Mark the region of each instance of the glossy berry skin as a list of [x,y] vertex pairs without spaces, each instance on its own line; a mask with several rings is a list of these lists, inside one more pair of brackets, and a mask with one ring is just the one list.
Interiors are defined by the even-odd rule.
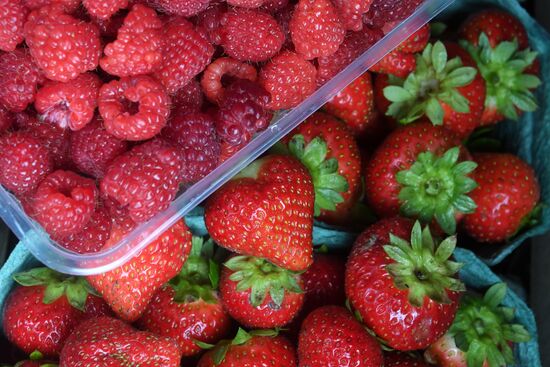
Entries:
[[166,88],[168,92],[172,94],[183,88],[192,81],[192,79],[204,70],[210,62],[215,50],[212,45],[205,35],[195,29],[192,23],[182,18],[173,18],[164,25],[163,32],[163,60],[159,69],[153,74]]
[[314,191],[310,176],[305,168],[296,160],[291,157],[272,155],[258,161],[240,176],[233,179],[208,198],[205,210],[205,220],[208,231],[216,243],[235,252],[264,258],[276,265],[289,270],[298,271],[307,269],[312,264],[312,236]]
[[201,348],[195,344],[194,340],[212,344],[216,343],[228,334],[232,323],[231,319],[218,300],[211,304],[201,299],[180,303],[174,301],[175,292],[172,287],[166,285],[157,291],[141,317],[137,323],[141,328],[162,336],[170,337],[178,342],[183,356],[192,356],[201,352]]
[[207,9],[200,13],[195,17],[195,23],[198,29],[206,35],[210,42],[214,45],[219,45],[221,41],[219,33],[219,30],[221,19],[227,11],[228,7],[227,2],[217,0],[210,3]]
[[352,315],[348,310],[340,306],[324,306],[310,313],[303,323],[300,332],[298,348],[299,367],[328,367],[351,366],[379,367],[383,365],[383,358],[380,346],[375,338],[369,334],[366,330]]
[[474,13],[468,17],[464,23],[460,26],[459,33],[460,37],[477,46],[479,41],[479,37],[481,33],[485,33],[488,37],[490,45],[493,48],[503,41],[511,41],[515,39],[518,41],[519,49],[524,49],[529,47],[529,40],[526,30],[519,20],[506,11],[494,9],[488,9]]
[[79,0],[21,0],[27,9],[34,10],[52,4],[58,4],[63,7],[66,12],[71,13],[75,11],[80,5],[81,1]]
[[101,250],[106,243],[110,235],[111,229],[111,217],[107,209],[99,206],[81,231],[75,234],[55,240],[63,247],[72,251],[83,254],[97,252]]
[[274,337],[254,336],[243,345],[231,345],[228,350],[223,361],[219,364],[215,364],[213,358],[215,350],[207,352],[199,361],[197,367],[229,367],[236,366],[259,367],[297,367],[296,358],[296,352],[292,344],[286,338],[279,336]]
[[431,36],[431,32],[430,25],[426,24],[420,28],[399,45],[395,50],[406,53],[414,53],[421,52],[426,46],[429,41]]
[[342,24],[346,30],[355,31],[360,31],[363,27],[363,14],[368,12],[369,9],[373,0],[334,0],[334,3],[338,11]]
[[24,40],[23,32],[23,27],[28,13],[28,9],[24,7],[23,3],[18,0],[2,0],[0,3],[0,50],[7,52],[14,51],[18,45]]
[[414,10],[424,1],[420,0],[408,0],[404,1],[398,0],[374,0],[372,3],[368,13],[364,16],[364,22],[369,25],[378,28],[382,28],[385,24],[403,20],[414,12]]
[[82,367],[96,365],[114,366],[123,364],[132,365],[175,367],[180,367],[181,353],[176,342],[169,338],[157,336],[148,332],[139,331],[122,321],[109,317],[100,317],[84,321],[68,339],[60,355],[60,365],[68,367]]
[[260,62],[265,61],[276,55],[283,45],[285,38],[281,29],[274,17],[267,13],[257,10],[251,10],[235,8],[224,14],[221,19],[219,32],[222,47],[227,55],[239,61]]
[[366,325],[371,329],[391,347],[397,350],[404,351],[423,349],[433,343],[447,331],[451,324],[458,308],[460,293],[447,290],[447,294],[452,302],[448,304],[440,304],[425,296],[422,307],[415,307],[410,304],[408,298],[408,290],[401,290],[396,287],[393,279],[386,270],[386,266],[394,262],[385,252],[383,247],[389,243],[389,233],[404,239],[410,238],[411,229],[413,224],[411,220],[397,217],[381,220],[364,231],[355,242],[347,262],[346,275],[346,294],[353,308],[358,311]]
[[90,15],[95,18],[102,20],[107,20],[121,9],[125,9],[128,5],[128,0],[105,0],[101,1],[89,0],[82,0],[82,4]]
[[304,305],[301,312],[306,315],[315,309],[327,305],[344,305],[346,297],[344,287],[345,261],[337,255],[331,254],[315,253],[313,264],[301,275],[305,297]]
[[32,215],[44,228],[49,234],[55,237],[63,237],[78,233],[82,230],[89,221],[94,213],[99,192],[93,180],[80,176],[73,172],[69,171],[57,170],[46,177],[39,185],[31,199]]
[[472,214],[466,215],[463,222],[467,233],[480,242],[497,242],[504,241],[514,235],[521,227],[522,222],[536,206],[540,198],[540,187],[533,168],[518,157],[511,154],[501,153],[480,153],[473,156],[478,166],[471,177],[478,183],[478,187],[472,191],[470,195],[477,205],[476,211]]
[[301,56],[291,51],[283,51],[268,62],[261,70],[259,80],[264,89],[270,93],[271,97],[269,108],[273,110],[286,109],[292,108],[296,106],[313,93],[316,89],[316,78],[317,72],[315,66]]
[[168,207],[178,191],[181,178],[182,162],[181,157],[177,149],[167,142],[158,138],[137,146],[113,160],[109,166],[100,184],[101,193],[103,197],[108,197],[116,201],[121,207],[127,207],[130,218],[136,222],[144,222]]
[[[90,284],[98,291],[120,319],[130,322],[136,321],[143,313],[159,288],[166,282],[179,273],[191,249],[191,233],[183,220],[176,223],[145,248],[135,257],[123,265],[111,271],[86,277]],[[114,226],[110,237],[104,248],[109,248],[117,243],[127,233],[121,228]]]
[[236,79],[245,79],[254,82],[257,80],[257,72],[255,67],[247,63],[238,61],[228,57],[220,57],[212,62],[206,69],[201,80],[201,86],[207,99],[216,104],[221,104],[225,98],[225,91],[226,89],[222,83],[222,77],[228,77]]
[[388,54],[382,59],[368,70],[378,73],[389,74],[393,75],[399,78],[405,78],[412,72],[416,69],[416,60],[414,54],[409,53],[405,53],[397,50],[394,50]]
[[171,114],[180,114],[194,112],[199,112],[204,102],[204,94],[201,88],[201,86],[197,79],[193,79],[174,94],[171,96],[172,102],[172,110]]
[[305,59],[310,60],[318,57],[329,56],[334,54],[344,40],[345,30],[339,18],[338,11],[334,5],[328,0],[300,0],[296,6],[290,22],[290,30],[292,39],[296,52],[302,55]]
[[166,13],[187,17],[193,16],[198,14],[207,9],[208,6],[211,0],[147,0],[146,2],[152,7],[156,9],[161,12]]
[[156,136],[166,124],[170,111],[170,99],[164,87],[152,77],[141,75],[112,81],[102,86],[99,93],[98,104],[100,114],[104,121],[104,126],[109,133],[120,139],[134,141],[146,140]]
[[30,13],[24,27],[25,40],[35,61],[48,79],[64,82],[74,79],[81,73],[95,69],[98,65],[101,50],[99,29],[93,24],[79,20],[64,12],[63,4],[56,3],[43,7]]
[[3,316],[3,328],[7,338],[20,349],[28,354],[38,349],[44,356],[53,357],[58,355],[67,338],[75,328],[85,319],[110,314],[109,306],[100,298],[89,294],[86,301],[85,312],[80,311],[69,304],[66,296],[62,296],[50,304],[43,303],[45,286],[34,286],[28,287],[18,286],[11,292],[6,301]]
[[429,367],[430,365],[422,359],[417,357],[414,357],[408,354],[395,352],[386,352],[384,355],[384,367]]
[[34,101],[35,96],[38,85],[43,83],[44,78],[41,72],[31,56],[28,52],[21,50],[14,50],[16,51],[0,54],[0,74],[2,77],[0,80],[0,105],[2,105],[8,110],[14,112],[22,112],[28,105]]
[[93,119],[98,97],[99,90],[101,83],[97,75],[90,73],[85,73],[78,76],[74,79],[64,83],[50,81],[45,83],[43,87],[39,89],[36,95],[34,106],[38,113],[41,114],[43,119],[51,123],[59,125],[62,128],[69,128],[72,130],[80,130],[85,126]]
[[44,178],[53,171],[53,163],[48,149],[37,139],[28,133],[24,132],[14,132],[0,137],[0,145],[2,148],[0,151],[0,184],[17,195],[20,196],[27,193],[32,193]]
[[271,14],[275,14],[288,6],[289,0],[263,0],[260,9],[267,12]]

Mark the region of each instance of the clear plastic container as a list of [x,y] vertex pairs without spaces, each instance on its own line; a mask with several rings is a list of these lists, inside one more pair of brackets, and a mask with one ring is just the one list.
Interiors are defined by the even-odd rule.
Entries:
[[0,186],[0,216],[36,258],[49,267],[64,273],[79,275],[89,275],[104,272],[119,266],[130,259],[164,231],[188,213],[212,193],[323,105],[333,96],[359,76],[419,28],[430,20],[451,4],[455,0],[427,0],[415,12],[341,72],[295,108],[278,114],[268,129],[259,134],[246,146],[218,167],[207,176],[180,194],[170,207],[147,222],[138,226],[117,244],[107,250],[91,254],[77,254],[67,250],[55,243],[41,227],[24,212],[17,199]]

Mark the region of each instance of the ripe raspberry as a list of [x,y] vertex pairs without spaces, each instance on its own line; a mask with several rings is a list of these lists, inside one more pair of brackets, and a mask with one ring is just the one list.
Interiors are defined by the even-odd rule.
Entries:
[[364,22],[376,28],[382,28],[387,23],[403,20],[413,13],[416,9],[424,0],[409,0],[405,1],[399,0],[374,0],[371,5],[369,11],[364,18]]
[[24,40],[23,33],[23,26],[28,13],[28,11],[19,0],[0,0],[0,51],[14,51],[18,45]]
[[379,30],[375,30],[365,27],[364,27],[362,31],[356,32],[349,32],[342,44],[335,54],[329,57],[320,57],[318,60],[318,84],[322,85],[335,76],[343,69],[366,51],[380,39],[383,37],[383,33]]
[[292,18],[294,7],[293,5],[289,5],[281,10],[275,15],[275,17],[281,27],[282,31],[285,36],[285,40],[282,49],[285,50],[289,50],[294,51],[294,46],[292,42],[290,31],[290,22]]
[[82,21],[67,14],[63,11],[63,6],[59,4],[53,4],[31,12],[24,27],[25,39],[31,54],[48,79],[65,82],[75,78],[80,74],[96,68],[101,54],[101,47],[99,29],[93,24]]
[[224,100],[220,107],[217,115],[216,130],[221,139],[226,142],[233,145],[240,145],[250,141],[253,135],[257,132],[265,130],[269,125],[272,115],[266,108],[270,101],[270,97],[268,92],[258,84],[244,79],[237,79],[227,88]]
[[363,27],[363,14],[368,12],[373,0],[333,0],[334,3],[338,11],[343,25],[346,30],[356,31],[360,31]]
[[289,0],[263,0],[263,5],[259,8],[262,10],[267,12],[271,14],[275,14],[280,11],[287,7],[289,3]]
[[266,1],[267,0],[227,0],[227,3],[233,6],[237,7],[253,9],[253,8],[257,8],[263,5]]
[[127,15],[115,41],[105,46],[104,52],[105,56],[99,61],[101,68],[112,75],[116,75],[121,77],[151,73],[159,68],[162,63],[162,22],[159,18],[154,10],[140,4],[136,4]]
[[15,116],[9,111],[0,104],[0,135],[9,130],[13,124],[15,119]]
[[145,0],[148,4],[156,9],[160,12],[172,14],[187,17],[193,16],[198,14],[203,11],[209,6],[210,0]]
[[128,5],[128,0],[103,0],[99,1],[95,0],[82,0],[83,5],[91,16],[101,20],[105,20],[109,19],[113,15],[121,9],[125,9]]
[[31,206],[34,217],[44,228],[49,234],[56,238],[62,238],[80,232],[90,220],[95,209],[98,193],[94,180],[82,177],[74,172],[59,170],[52,173],[41,182],[32,198]]
[[214,48],[208,39],[203,35],[195,30],[192,23],[183,18],[176,18],[166,24],[164,30],[163,62],[160,68],[154,75],[166,88],[171,94],[176,92],[187,84],[197,75],[203,71],[210,62],[214,52]]
[[109,166],[100,186],[103,196],[115,200],[120,207],[127,207],[129,217],[136,222],[143,222],[167,208],[177,193],[181,179],[180,175],[183,167],[180,155],[177,149],[167,142],[158,138],[142,144],[116,158]]
[[316,67],[301,56],[293,52],[287,51],[278,55],[265,65],[260,72],[259,83],[271,94],[271,101],[268,107],[273,110],[284,109],[295,107],[316,90]]
[[257,79],[257,72],[254,66],[227,57],[223,57],[217,59],[208,66],[203,74],[201,85],[206,96],[211,102],[219,104],[224,99],[225,91],[224,85],[222,83],[222,79],[230,78],[241,79],[245,79],[255,82]]
[[221,43],[221,38],[219,32],[220,25],[222,17],[227,11],[227,3],[225,2],[215,1],[217,2],[212,2],[206,10],[197,15],[195,24],[197,25],[197,29],[200,29],[205,32],[207,36],[211,43],[217,45]]
[[201,179],[213,170],[218,164],[220,152],[220,143],[217,137],[215,127],[215,122],[213,118],[207,114],[196,112],[186,114],[177,116],[172,119],[163,131],[163,136],[174,144],[179,150],[182,156],[183,167],[181,175],[184,183],[193,183]]
[[172,116],[184,113],[196,112],[200,111],[204,100],[204,96],[200,84],[196,79],[192,79],[187,85],[180,89],[177,93],[172,96],[172,108],[173,106]]
[[0,183],[7,189],[19,196],[28,193],[32,193],[38,185],[53,169],[53,164],[48,149],[37,139],[25,132],[14,132],[0,137]]
[[59,245],[72,251],[83,254],[97,252],[102,249],[109,237],[111,229],[111,218],[107,209],[103,207],[98,207],[91,218],[80,232],[61,239],[55,239]]
[[81,0],[22,0],[25,7],[31,10],[35,10],[48,5],[53,4],[60,4],[67,13],[71,13],[75,11],[80,5]]
[[324,56],[329,56],[335,53],[344,39],[345,31],[339,19],[338,12],[330,0],[300,0],[296,6],[290,22],[290,30],[292,39],[296,52],[302,55],[308,60]]
[[80,171],[95,178],[99,178],[103,177],[108,165],[112,160],[125,152],[128,148],[128,143],[117,138],[108,133],[102,125],[100,120],[97,118],[82,129],[72,134],[70,140],[70,156],[72,161],[78,169]]
[[238,145],[232,145],[226,142],[222,141],[221,146],[221,150],[220,155],[219,164],[221,164],[231,157],[233,155],[243,148],[248,142],[243,142],[242,144]]
[[48,81],[36,94],[35,107],[37,112],[41,114],[43,119],[47,121],[58,125],[62,128],[68,127],[72,130],[78,130],[84,127],[92,120],[97,103],[100,81],[96,74],[89,73],[85,73],[80,75],[75,79],[65,82]]
[[102,86],[99,93],[98,104],[100,114],[104,121],[104,126],[109,133],[120,139],[135,141],[150,139],[159,133],[165,125],[170,112],[170,99],[162,85],[154,79],[148,76],[143,75],[123,78],[119,80],[114,80]]
[[112,221],[112,227],[111,234],[113,230],[120,231],[124,233],[128,233],[138,225],[130,218],[128,208],[127,206],[122,207],[117,201],[111,198],[107,197],[103,199],[103,204],[107,209]]
[[4,105],[5,108],[14,112],[21,112],[34,100],[38,84],[41,84],[44,80],[43,76],[31,57],[27,52],[18,49],[12,52],[0,54],[0,105]]

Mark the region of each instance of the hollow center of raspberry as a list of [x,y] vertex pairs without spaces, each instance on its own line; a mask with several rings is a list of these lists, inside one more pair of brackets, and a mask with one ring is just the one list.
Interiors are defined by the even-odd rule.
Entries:
[[69,107],[65,101],[63,101],[54,105],[47,110],[42,116],[45,121],[52,123],[57,125],[63,129],[67,128],[69,125],[69,119],[71,111]]
[[139,102],[134,102],[125,98],[122,101],[123,108],[126,114],[130,115],[134,115],[138,113],[139,111]]

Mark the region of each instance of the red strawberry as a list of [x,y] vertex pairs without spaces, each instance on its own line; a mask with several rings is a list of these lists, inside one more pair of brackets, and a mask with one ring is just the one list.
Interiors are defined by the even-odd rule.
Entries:
[[157,291],[138,322],[140,328],[150,331],[158,335],[170,337],[177,341],[182,351],[183,356],[190,356],[198,354],[202,349],[195,343],[195,340],[206,343],[216,343],[226,336],[231,325],[231,319],[220,303],[217,292],[219,272],[218,264],[213,260],[214,254],[214,244],[212,240],[205,242],[200,237],[192,237],[192,250],[180,273],[167,284]]
[[529,40],[526,30],[519,20],[511,14],[505,11],[496,9],[487,9],[475,13],[468,17],[464,23],[460,26],[459,33],[460,38],[464,39],[475,46],[478,46],[479,36],[483,33],[488,36],[489,43],[492,49],[499,45],[502,41],[512,41],[516,38],[520,50],[529,47]]
[[254,66],[233,59],[228,57],[220,57],[211,63],[204,72],[201,80],[201,84],[203,91],[208,99],[214,103],[219,104],[225,99],[225,88],[221,81],[223,77],[228,77],[236,79],[245,79],[254,82],[257,80],[257,72]]
[[[365,230],[356,241],[348,260],[346,272],[346,293],[352,307],[358,311],[364,323],[388,344],[392,348],[402,351],[407,351],[426,348],[445,333],[453,321],[458,305],[460,294],[466,287],[455,277],[461,265],[450,260],[456,244],[456,237],[449,237],[440,243],[435,244],[428,227],[423,230],[418,222],[413,226],[411,221],[397,217],[382,220]],[[395,322],[396,316],[403,322]]]
[[161,12],[187,17],[193,16],[207,9],[211,0],[145,0],[145,2],[156,9]]
[[59,239],[54,238],[61,246],[72,251],[83,254],[97,252],[101,250],[110,236],[112,219],[107,209],[103,207],[98,207],[88,222],[80,232]]
[[343,307],[337,306],[325,306],[315,310],[304,320],[300,333],[298,348],[299,366],[306,367],[349,366],[378,367],[384,365],[381,349],[376,339],[368,333],[366,329]]
[[422,52],[428,43],[430,39],[431,35],[431,31],[430,24],[426,24],[420,28],[399,45],[395,50],[406,53],[415,53]]
[[65,276],[47,268],[36,268],[27,272],[15,274],[13,279],[21,285],[12,290],[6,301],[3,313],[3,328],[8,339],[19,348],[28,354],[36,350],[49,357],[54,357],[58,355],[67,338],[71,333],[83,320],[93,317],[110,314],[110,310],[102,299],[93,295],[93,291],[83,278]]
[[271,94],[271,102],[269,106],[272,110],[287,109],[292,108],[296,106],[313,93],[316,89],[316,76],[317,72],[315,66],[301,56],[291,51],[284,51],[272,59],[261,69],[259,81],[263,88]]
[[215,348],[203,355],[196,367],[231,367],[236,366],[259,367],[269,366],[286,367],[297,367],[296,358],[296,353],[291,343],[283,337],[277,335],[277,331],[263,330],[252,331],[248,333],[239,328],[238,332],[233,340],[222,341],[215,346],[207,345],[204,347]]
[[24,6],[22,2],[18,0],[0,0],[0,9],[2,9],[2,13],[0,15],[0,50],[7,52],[14,51],[18,45],[24,40],[23,27],[29,10]]
[[311,175],[315,190],[315,209],[314,214],[324,221],[330,220],[329,213],[334,217],[341,216],[343,209],[352,206],[357,201],[361,184],[361,160],[358,146],[353,135],[346,125],[327,114],[319,112],[313,115],[291,132],[285,142],[287,142],[290,153],[303,163]]
[[245,256],[234,256],[225,263],[222,272],[220,282],[220,295],[223,306],[231,316],[241,324],[249,328],[270,328],[281,327],[291,322],[301,308],[304,300],[304,296],[301,289],[302,281],[298,274],[272,264],[261,258]]
[[408,354],[396,352],[388,352],[384,354],[384,367],[431,367],[424,360],[416,356]]
[[505,297],[507,290],[506,283],[497,283],[490,287],[483,297],[473,294],[468,294],[463,297],[454,322],[447,333],[426,350],[425,356],[428,361],[442,367],[462,367],[475,366],[492,367],[512,365],[516,364],[513,354],[513,343],[527,342],[532,338],[523,325],[514,323],[514,309],[501,304]]
[[303,283],[303,287],[305,294],[305,302],[302,311],[305,315],[317,308],[327,305],[344,305],[346,297],[344,287],[345,261],[340,257],[334,254],[329,254],[315,253],[313,264],[301,276]]
[[98,19],[103,20],[107,20],[121,9],[125,9],[128,5],[129,1],[127,0],[105,0],[101,1],[91,0],[82,0],[83,5],[91,16]]
[[235,252],[264,258],[276,265],[292,271],[301,271],[306,269],[312,264],[312,235],[314,200],[314,188],[306,168],[293,158],[284,156],[270,155],[256,161],[250,165],[207,199],[205,211],[205,222],[209,233],[218,244]]
[[148,332],[138,331],[122,321],[109,317],[99,317],[90,319],[80,324],[67,340],[60,356],[60,365],[66,367],[102,366],[119,366],[123,363],[129,365],[180,367],[181,352],[176,342],[169,338],[158,336]]
[[333,0],[333,2],[337,8],[339,12],[340,17],[342,24],[346,30],[356,31],[360,31],[363,27],[363,14],[368,12],[369,9],[373,0]]
[[[100,293],[115,312],[119,318],[131,322],[137,320],[143,313],[159,288],[167,281],[179,273],[191,250],[191,233],[182,219],[163,233],[133,258],[123,265],[105,273],[89,276],[87,278],[91,285]],[[125,234],[124,229],[113,227],[110,238],[104,248],[109,248],[117,243]]]
[[60,3],[54,3],[31,12],[24,27],[25,40],[35,61],[48,79],[64,82],[74,79],[80,74],[97,68],[101,51],[100,36],[99,29],[93,24],[81,21],[65,13],[64,6]]
[[474,129],[480,125],[480,119],[483,112],[486,91],[484,80],[476,68],[476,64],[467,52],[454,43],[443,43],[439,42],[428,44],[422,53],[416,56],[417,69],[404,79],[400,79],[395,77],[389,78],[389,86],[385,87],[383,91],[385,98],[392,102],[384,113],[394,118],[402,124],[406,124],[416,120],[425,115],[435,125],[444,125],[462,138],[467,137]]
[[293,44],[297,53],[302,55],[307,61],[318,57],[333,55],[344,40],[345,30],[339,18],[338,11],[330,0],[299,0],[294,10],[290,23],[290,30]]
[[470,195],[477,205],[477,209],[471,214],[466,215],[463,222],[466,232],[480,242],[497,242],[504,241],[513,236],[529,222],[531,213],[539,201],[540,195],[540,187],[533,168],[518,157],[511,154],[499,153],[481,153],[474,156],[474,161],[478,164],[478,168],[473,172],[472,178],[478,183],[478,187],[472,191]]
[[369,69],[372,72],[387,74],[393,75],[399,78],[405,78],[412,72],[416,69],[416,59],[414,54],[410,53],[405,53],[401,51],[395,50],[388,54],[376,64]]

